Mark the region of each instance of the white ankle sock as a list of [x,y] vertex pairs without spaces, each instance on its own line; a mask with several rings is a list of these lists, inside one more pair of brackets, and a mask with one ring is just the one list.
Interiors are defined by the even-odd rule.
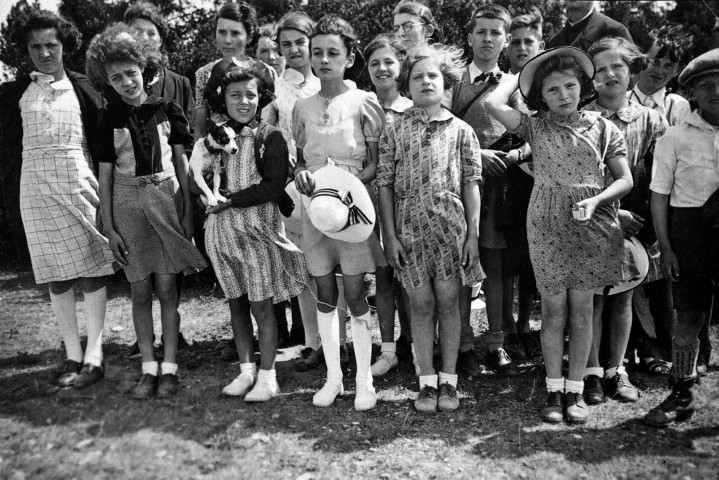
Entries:
[[69,290],[61,294],[56,294],[50,293],[52,308],[57,320],[58,325],[65,345],[67,358],[82,364],[84,356],[81,347],[76,312],[74,287]]
[[610,378],[618,374],[626,374],[626,367],[622,365],[621,366],[610,368],[605,371],[605,378]]
[[438,379],[439,386],[445,383],[447,383],[456,388],[457,384],[458,376],[457,374],[450,374],[442,372],[439,372]]
[[435,375],[420,375],[419,378],[420,389],[424,388],[425,386],[429,386],[434,388],[438,388],[438,375],[434,374]]
[[594,375],[600,377],[604,377],[605,373],[604,369],[601,367],[587,367],[584,374],[585,376]]
[[149,362],[142,362],[142,374],[149,374],[155,376],[159,375],[158,374],[159,369],[159,365],[157,361],[153,361]]
[[564,393],[565,389],[565,378],[561,377],[556,379],[552,379],[547,377],[546,380],[547,392],[556,392],[558,391]]
[[368,311],[359,317],[351,316],[351,323],[357,370],[356,377],[357,384],[363,383],[368,387],[372,387],[371,360],[372,338],[370,327],[372,320],[370,312]]
[[381,347],[381,352],[384,353],[389,353],[396,354],[396,343],[394,342],[382,342]]
[[102,344],[103,332],[106,310],[107,299],[106,288],[102,287],[94,292],[84,293],[85,311],[85,315],[87,326],[88,341],[83,363],[89,363],[99,367],[103,361]]
[[327,371],[327,381],[337,382],[341,383],[342,379],[342,373],[340,361],[339,344],[339,322],[336,308],[330,312],[326,313],[317,310],[318,329],[321,339]]
[[240,368],[241,372],[247,374],[251,376],[253,381],[257,378],[257,368],[255,363],[253,362],[247,362],[249,363],[244,363],[240,364]]
[[257,382],[259,383],[264,381],[267,382],[276,382],[276,371],[274,368],[269,370],[265,370],[261,369],[257,371]]
[[564,388],[566,393],[570,393],[583,394],[583,389],[584,385],[583,381],[572,381],[566,378],[564,384],[565,382]]
[[160,367],[161,373],[164,375],[169,374],[176,375],[177,373],[178,367],[177,363],[163,362],[162,363]]

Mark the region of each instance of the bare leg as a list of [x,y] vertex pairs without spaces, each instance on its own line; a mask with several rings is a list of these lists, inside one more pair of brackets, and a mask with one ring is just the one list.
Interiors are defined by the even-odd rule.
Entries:
[[254,363],[253,332],[252,321],[250,315],[250,306],[247,295],[229,300],[231,323],[235,342],[239,356],[239,360],[240,364]]
[[569,370],[567,378],[571,381],[582,381],[590,350],[592,341],[592,325],[593,301],[594,295],[592,290],[584,291],[569,289],[568,294],[570,333],[569,350]]
[[270,298],[258,302],[250,302],[250,309],[257,322],[258,328],[259,343],[261,356],[261,362],[260,369],[265,370],[270,370],[274,368],[278,338],[277,323],[274,314],[273,306]]
[[149,277],[131,284],[133,321],[134,326],[143,363],[155,361],[153,340],[152,305],[153,288],[151,278]]
[[568,311],[567,298],[568,296],[566,291],[554,295],[542,294],[542,322],[541,335],[542,351],[545,363],[547,378],[558,379],[562,377],[562,359],[564,351],[564,330],[567,320]]
[[160,302],[161,310],[161,319],[163,335],[164,363],[177,363],[176,357],[179,334],[180,318],[178,310],[179,300],[176,287],[176,274],[156,274],[155,281],[156,292]]
[[405,290],[410,299],[411,323],[412,334],[416,357],[420,367],[421,376],[431,375],[435,374],[432,362],[434,341],[434,317],[435,303],[434,292],[428,282],[420,287]]
[[433,282],[433,289],[435,294],[436,308],[439,317],[440,341],[442,360],[442,372],[454,375],[456,371],[456,363],[459,350],[461,326],[459,311],[459,293],[461,286],[459,279],[445,280],[439,280],[435,279]]

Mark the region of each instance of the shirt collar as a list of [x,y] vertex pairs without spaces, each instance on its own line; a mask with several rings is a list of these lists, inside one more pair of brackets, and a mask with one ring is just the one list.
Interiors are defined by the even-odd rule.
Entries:
[[[468,67],[470,82],[478,76],[486,72],[482,71],[472,60]],[[497,64],[490,72],[498,74],[502,72]]]
[[[428,116],[426,112],[423,108],[413,106],[406,109],[404,113],[418,119],[424,123],[429,123]],[[439,116],[430,122],[443,122],[451,120],[454,116],[446,109],[442,108]]]
[[386,110],[392,111],[396,113],[402,113],[409,108],[413,106],[413,102],[409,99],[400,95],[390,104],[387,104],[380,102],[383,109]]
[[700,110],[695,110],[683,120],[687,123],[703,130],[708,130],[714,132],[716,132],[719,127],[712,125],[705,120],[701,115]]
[[633,91],[642,104],[647,97],[651,97],[655,103],[655,104],[663,106],[665,101],[666,93],[666,89],[667,88],[663,87],[652,94],[648,95],[641,91],[638,86],[635,86]]
[[56,81],[53,75],[47,74],[40,72],[30,72],[30,78],[35,82],[42,85],[48,85],[52,88],[56,90],[68,90],[73,88],[71,82],[67,76],[61,80]]
[[579,24],[580,24],[585,21],[594,13],[595,9],[593,6],[588,13],[586,15],[576,22],[572,23],[567,18],[567,25],[570,27],[574,27]]
[[615,116],[626,123],[630,123],[642,115],[644,106],[629,100],[627,106],[615,112],[601,107],[596,100],[594,100],[584,107],[587,110],[597,112],[605,118],[610,119]]

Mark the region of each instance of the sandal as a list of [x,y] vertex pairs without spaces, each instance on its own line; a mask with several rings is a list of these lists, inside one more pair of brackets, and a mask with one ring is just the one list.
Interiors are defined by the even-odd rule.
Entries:
[[654,359],[649,362],[644,364],[648,373],[654,375],[667,375],[670,373],[671,369],[669,365],[666,361],[658,359]]

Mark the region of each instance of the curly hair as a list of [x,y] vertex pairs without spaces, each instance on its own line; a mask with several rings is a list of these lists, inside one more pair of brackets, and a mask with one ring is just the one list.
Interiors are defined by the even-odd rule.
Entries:
[[259,117],[261,110],[266,106],[270,104],[275,97],[274,92],[274,81],[272,75],[267,66],[258,61],[250,67],[239,67],[233,64],[228,69],[221,78],[218,88],[214,91],[206,93],[208,105],[215,111],[221,113],[228,114],[225,99],[225,95],[227,86],[233,83],[246,81],[254,79],[257,81],[257,88],[259,96],[258,106],[256,114]]
[[136,19],[143,19],[148,21],[155,25],[162,41],[164,45],[166,39],[169,31],[167,23],[166,23],[162,14],[156,6],[148,2],[141,2],[128,7],[125,12],[123,18],[124,23],[129,25]]
[[429,7],[421,3],[414,1],[402,1],[397,5],[393,11],[393,16],[400,14],[407,14],[419,17],[422,23],[433,27],[433,32],[429,39],[432,42],[443,42],[443,31],[435,19]]
[[429,58],[433,58],[437,59],[444,83],[444,89],[448,90],[460,82],[463,73],[464,63],[462,60],[462,51],[452,46],[448,46],[441,44],[428,44],[419,46],[409,51],[403,61],[397,81],[399,92],[405,95],[409,95],[409,80],[413,67],[420,61]]
[[19,47],[23,51],[27,51],[29,35],[35,30],[54,29],[58,40],[62,45],[64,55],[71,55],[78,51],[82,42],[82,35],[73,23],[63,17],[51,11],[33,8],[28,10],[19,16],[14,26],[14,31],[13,40]]
[[283,30],[296,30],[307,36],[309,38],[312,34],[315,27],[315,23],[306,13],[299,11],[294,11],[286,14],[277,22],[275,36],[277,41],[279,42],[279,36]]
[[643,55],[635,44],[621,37],[604,37],[596,42],[589,48],[588,53],[592,58],[601,53],[607,51],[613,51],[619,55],[629,68],[630,74],[637,74],[645,70],[648,65],[648,61],[647,56]]
[[106,93],[114,91],[107,81],[106,65],[111,63],[126,62],[137,64],[143,72],[143,79],[146,87],[149,82],[153,80],[162,67],[161,59],[157,54],[144,47],[142,43],[135,37],[134,30],[125,24],[119,22],[110,25],[93,38],[86,53],[86,73],[93,84],[98,90]]
[[658,29],[652,30],[649,35],[653,41],[651,46],[657,45],[659,49],[656,55],[657,59],[668,57],[671,62],[679,63],[681,66],[687,63],[689,52],[693,42],[693,35],[684,33],[682,25],[665,25]]
[[236,2],[229,2],[222,6],[218,12],[215,19],[215,27],[216,29],[220,18],[242,23],[247,35],[247,46],[252,46],[260,37],[256,11],[254,7],[243,1]]
[[548,59],[538,67],[534,75],[530,89],[525,99],[527,106],[530,110],[535,110],[548,111],[548,107],[543,98],[542,93],[543,84],[545,79],[554,72],[559,72],[572,74],[579,80],[580,86],[580,104],[589,100],[594,94],[594,88],[592,83],[592,79],[588,76],[574,56],[568,55],[558,55]]

